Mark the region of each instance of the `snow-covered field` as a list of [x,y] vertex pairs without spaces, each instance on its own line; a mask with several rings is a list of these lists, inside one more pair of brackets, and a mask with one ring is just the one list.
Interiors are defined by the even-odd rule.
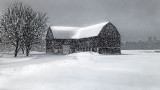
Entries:
[[16,58],[10,55],[0,55],[0,90],[160,90],[160,51],[148,50],[149,51],[139,50],[133,50],[131,51],[122,51],[122,55],[102,55],[95,53],[86,52],[76,53],[64,56],[62,55],[50,55],[43,53],[39,53],[33,52],[31,56],[27,57],[22,55]]

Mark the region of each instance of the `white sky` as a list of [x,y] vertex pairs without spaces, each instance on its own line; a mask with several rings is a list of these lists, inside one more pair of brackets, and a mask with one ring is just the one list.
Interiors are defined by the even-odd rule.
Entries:
[[[157,38],[160,34],[160,18],[159,20],[160,12],[160,0],[18,0],[23,2],[30,5],[36,10],[44,12],[48,14],[49,20],[49,25],[72,26],[77,27],[82,26],[86,26],[98,23],[107,21],[111,21],[118,29],[121,34],[122,38],[123,41],[128,40],[138,40],[145,39],[149,36],[157,36]],[[17,0],[0,0],[0,12],[10,3]]]

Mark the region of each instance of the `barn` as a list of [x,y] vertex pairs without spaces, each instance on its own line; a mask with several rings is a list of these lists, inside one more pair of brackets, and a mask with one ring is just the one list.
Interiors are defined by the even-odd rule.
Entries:
[[53,26],[49,27],[46,36],[46,53],[61,54],[68,54],[76,52],[84,52],[89,51],[96,52],[102,54],[120,54],[121,52],[121,47],[120,49],[121,41],[120,34],[115,26],[110,22],[105,22],[81,28],[77,27],[71,27],[57,26]]

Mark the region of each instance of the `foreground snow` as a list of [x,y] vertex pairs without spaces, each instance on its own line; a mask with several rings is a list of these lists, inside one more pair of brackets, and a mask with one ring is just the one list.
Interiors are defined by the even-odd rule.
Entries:
[[85,52],[81,53],[76,53],[64,56],[60,55],[48,55],[44,53],[33,54],[29,57],[21,56],[17,58],[13,58],[7,55],[3,55],[0,59],[0,90],[160,90],[160,55],[159,51],[122,51],[122,55],[100,55],[96,53]]

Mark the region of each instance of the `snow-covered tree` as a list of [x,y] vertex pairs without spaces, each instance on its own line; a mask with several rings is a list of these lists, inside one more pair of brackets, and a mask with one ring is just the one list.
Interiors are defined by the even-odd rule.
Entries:
[[38,43],[38,40],[41,39],[42,34],[43,34],[46,29],[47,24],[47,19],[46,14],[45,14],[38,12],[34,11],[30,6],[25,5],[21,2],[17,2],[12,4],[4,10],[3,15],[1,17],[1,25],[3,29],[2,32],[5,37],[5,41],[6,41],[12,45],[15,46],[15,57],[16,57],[19,50],[20,49],[26,50],[26,55],[28,56],[31,49],[32,45]]
[[44,33],[46,29],[47,24],[46,26],[47,21],[46,14],[45,14],[38,12],[33,11],[33,9],[29,7],[26,7],[24,15],[24,20],[25,24],[23,28],[22,27],[23,33],[23,35],[24,43],[26,51],[26,55],[28,56],[33,44],[35,44],[39,43],[42,38],[42,36]]

